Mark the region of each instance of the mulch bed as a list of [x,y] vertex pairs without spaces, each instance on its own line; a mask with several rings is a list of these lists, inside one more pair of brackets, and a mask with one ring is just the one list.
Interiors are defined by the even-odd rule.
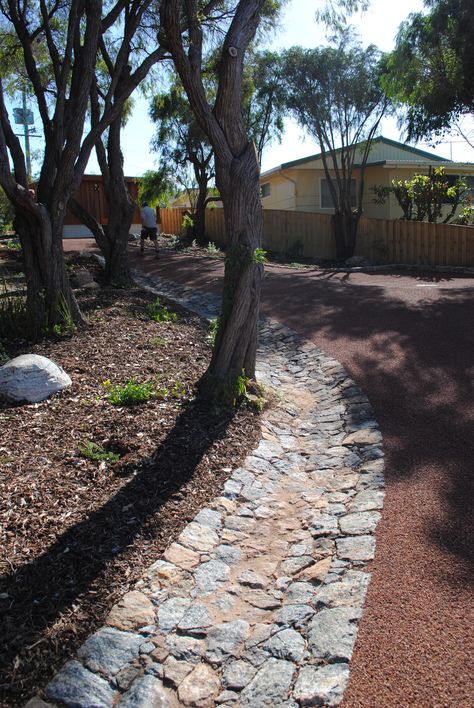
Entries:
[[[41,403],[17,406],[0,405],[0,635],[2,645],[0,671],[0,706],[22,706],[76,650],[86,637],[101,625],[111,606],[139,580],[145,569],[158,558],[199,509],[218,494],[228,476],[258,440],[260,432],[258,416],[246,408],[227,414],[214,412],[195,397],[196,384],[208,364],[210,349],[205,341],[207,327],[200,319],[172,306],[179,316],[177,323],[157,323],[147,318],[146,307],[155,297],[138,289],[120,290],[102,287],[77,291],[77,297],[90,325],[74,334],[28,346],[24,341],[9,345],[9,355],[31,352],[47,356],[67,370],[74,383],[68,390]],[[133,377],[140,382],[156,380],[170,391],[165,397],[130,407],[117,407],[107,401],[103,381],[124,384]],[[93,461],[80,451],[88,440],[120,455],[118,462]],[[86,257],[73,256],[69,268],[94,268]]]

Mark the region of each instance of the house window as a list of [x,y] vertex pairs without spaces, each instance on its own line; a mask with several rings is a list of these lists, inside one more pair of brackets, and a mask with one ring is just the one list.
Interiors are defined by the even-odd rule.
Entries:
[[[327,179],[323,178],[321,180],[321,208],[326,209],[330,209],[334,208],[334,204],[328,181]],[[350,201],[351,207],[356,207],[356,180],[351,178],[350,187]]]
[[270,183],[262,183],[260,189],[262,199],[263,198],[270,196],[271,189],[270,188]]

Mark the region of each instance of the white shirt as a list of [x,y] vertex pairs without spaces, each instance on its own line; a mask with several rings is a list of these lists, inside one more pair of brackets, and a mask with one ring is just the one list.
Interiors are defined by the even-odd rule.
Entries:
[[156,228],[157,226],[155,210],[148,206],[142,207],[140,212],[141,214],[142,225],[147,228]]

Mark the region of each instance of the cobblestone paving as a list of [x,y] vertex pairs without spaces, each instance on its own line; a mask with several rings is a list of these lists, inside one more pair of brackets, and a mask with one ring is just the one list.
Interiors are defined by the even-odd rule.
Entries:
[[[122,708],[149,708],[159,706],[290,707],[339,704],[348,680],[349,664],[370,576],[366,567],[374,553],[374,534],[384,499],[382,438],[367,399],[337,362],[277,322],[263,321],[261,326],[258,365],[259,380],[277,391],[278,402],[263,415],[263,438],[239,469],[233,470],[220,496],[198,514],[137,585],[110,613],[105,626],[92,635],[45,689],[49,702],[81,707],[118,705]],[[142,276],[140,281],[207,317],[216,316],[218,299]]]

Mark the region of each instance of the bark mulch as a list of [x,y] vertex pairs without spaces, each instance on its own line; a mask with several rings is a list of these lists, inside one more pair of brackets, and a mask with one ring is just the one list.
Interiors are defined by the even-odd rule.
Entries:
[[[0,405],[0,634],[2,647],[0,659],[0,706],[20,706],[45,684],[93,630],[99,627],[113,604],[128,591],[204,504],[218,494],[228,476],[258,440],[260,428],[257,414],[244,407],[233,414],[213,411],[195,397],[196,384],[208,364],[210,349],[206,342],[207,326],[198,318],[176,308],[178,322],[157,323],[147,318],[146,307],[155,297],[138,289],[118,290],[104,287],[76,291],[89,325],[75,334],[31,345],[24,342],[9,343],[10,356],[31,351],[49,357],[68,371],[74,384],[66,391],[42,403],[16,406]],[[104,380],[123,385],[133,377],[137,382],[155,381],[169,392],[138,406],[116,406],[107,400]],[[121,457],[117,462],[89,459],[83,452],[89,441]],[[75,255],[70,258],[70,269],[91,267],[89,260]]]

